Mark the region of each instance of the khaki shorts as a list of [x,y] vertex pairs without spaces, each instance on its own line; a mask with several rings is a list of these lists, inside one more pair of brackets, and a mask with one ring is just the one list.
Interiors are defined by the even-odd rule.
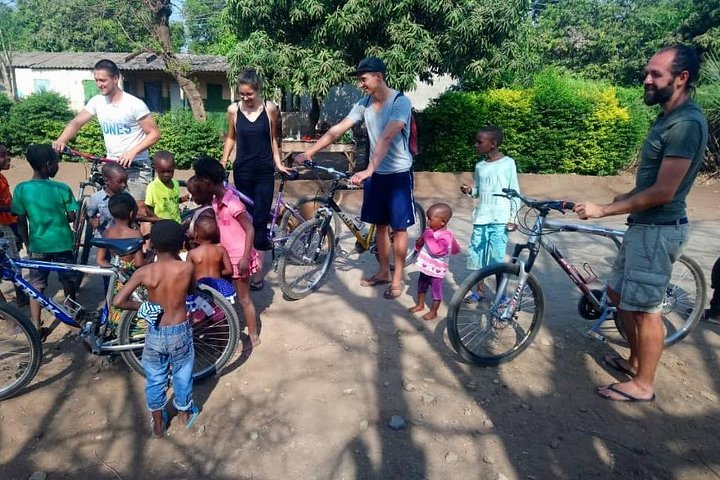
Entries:
[[619,307],[621,310],[651,313],[657,313],[661,311],[666,292],[670,279],[674,262],[680,255],[688,234],[688,225],[643,225],[633,224],[628,228],[608,281],[608,287],[620,294],[621,299]]
[[152,170],[149,168],[141,168],[131,167],[126,170],[128,175],[127,189],[131,196],[138,202],[144,202],[145,200],[146,190],[148,185],[152,179]]

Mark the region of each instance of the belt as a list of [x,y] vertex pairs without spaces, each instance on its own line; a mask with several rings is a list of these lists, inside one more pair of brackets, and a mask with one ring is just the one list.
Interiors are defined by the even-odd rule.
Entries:
[[631,225],[654,226],[672,226],[683,225],[688,223],[688,217],[683,217],[672,221],[660,222],[642,222],[634,221],[630,219],[627,220],[627,224]]

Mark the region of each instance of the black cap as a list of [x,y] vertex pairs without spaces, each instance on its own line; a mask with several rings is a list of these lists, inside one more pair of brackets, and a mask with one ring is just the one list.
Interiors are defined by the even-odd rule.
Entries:
[[384,62],[379,58],[375,57],[367,57],[361,61],[360,61],[354,74],[357,75],[370,72],[376,72],[384,74],[386,73],[386,66]]

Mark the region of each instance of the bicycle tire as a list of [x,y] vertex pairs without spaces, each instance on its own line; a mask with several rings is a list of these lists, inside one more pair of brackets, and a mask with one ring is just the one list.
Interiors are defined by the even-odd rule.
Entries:
[[91,248],[89,241],[92,235],[92,227],[90,223],[87,219],[87,209],[89,197],[85,195],[80,201],[80,206],[73,227],[74,231],[73,246],[73,263],[86,265],[88,261]]
[[[663,323],[665,331],[664,346],[670,346],[678,342],[687,336],[699,322],[704,312],[705,301],[707,293],[707,284],[701,267],[694,260],[682,254],[674,263],[670,282],[663,303]],[[614,322],[623,339],[627,342],[627,338],[618,315],[614,315]]]
[[[422,235],[426,228],[426,215],[422,206],[415,199],[414,204],[415,215],[416,219],[415,224],[408,228],[408,245],[404,265],[405,266],[413,264],[417,258],[419,252],[415,250],[415,242]],[[391,271],[395,268],[395,263],[393,249],[393,233],[391,230],[390,235],[391,249],[389,262]],[[376,245],[374,251],[376,259],[379,263],[380,261]]]
[[42,357],[42,344],[39,333],[26,314],[17,308],[6,303],[0,303],[0,401],[9,398],[16,394],[30,382],[38,372]]
[[[278,229],[278,236],[282,237],[290,235],[299,225],[293,223],[297,220],[291,209],[293,209],[301,215],[307,221],[313,219],[318,209],[322,207],[330,208],[328,198],[319,196],[302,197],[296,202],[292,203],[288,202],[288,206],[282,216]],[[334,237],[337,243],[340,236],[342,226],[342,222],[337,213],[333,212],[333,222],[331,228],[333,229]]]
[[[208,317],[198,323],[193,323],[193,339],[195,354],[195,359],[193,373],[193,381],[199,381],[214,375],[220,375],[223,369],[231,358],[237,346],[239,328],[239,319],[234,307],[220,293],[205,285],[198,285],[197,294],[201,296],[213,306],[219,306],[225,315],[219,320],[213,320]],[[137,311],[126,311],[118,325],[120,346],[144,341],[144,336],[147,326],[136,315]],[[144,376],[144,370],[142,366],[142,349],[121,351],[121,356],[132,371]]]
[[[313,219],[298,226],[286,243],[285,253],[280,259],[278,266],[279,280],[282,292],[286,298],[293,300],[302,299],[319,288],[325,280],[334,259],[335,249],[335,239],[332,228],[328,228],[325,219]],[[312,270],[317,267],[317,271]]]
[[[447,326],[448,337],[453,348],[463,359],[478,366],[491,367],[510,361],[530,345],[540,327],[544,314],[544,296],[540,284],[533,275],[529,274],[519,302],[519,307],[511,322],[500,320],[497,315],[502,313],[507,303],[507,298],[512,297],[517,287],[520,264],[496,264],[479,270],[465,279],[454,294],[448,307]],[[485,285],[486,298],[481,301],[473,304],[465,302],[466,296],[475,289],[477,284],[482,281]],[[497,279],[507,277],[508,280],[503,291],[497,293]]]

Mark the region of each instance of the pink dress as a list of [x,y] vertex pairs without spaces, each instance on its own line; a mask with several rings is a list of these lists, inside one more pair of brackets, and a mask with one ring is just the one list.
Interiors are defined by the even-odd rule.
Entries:
[[[212,204],[221,237],[220,243],[227,251],[233,266],[233,278],[240,278],[239,271],[237,271],[237,264],[245,252],[245,247],[246,233],[237,218],[237,216],[246,212],[246,207],[238,197],[234,195],[231,189],[226,189],[222,198],[215,197]],[[260,270],[261,267],[258,252],[252,247],[249,258],[249,265],[250,275]]]
[[448,268],[449,260],[449,256],[459,253],[460,247],[451,231],[444,229],[434,231],[428,227],[423,233],[423,238],[424,242],[421,248],[416,262],[416,266],[419,271],[431,277],[442,278],[446,275]]

